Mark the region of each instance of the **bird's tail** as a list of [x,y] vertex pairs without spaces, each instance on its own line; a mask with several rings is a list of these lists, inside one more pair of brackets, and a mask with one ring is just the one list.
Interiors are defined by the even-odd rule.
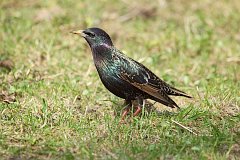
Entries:
[[188,94],[180,90],[173,87],[171,87],[171,91],[173,92],[169,93],[169,95],[179,96],[183,96],[188,98],[192,98],[192,97],[188,95]]

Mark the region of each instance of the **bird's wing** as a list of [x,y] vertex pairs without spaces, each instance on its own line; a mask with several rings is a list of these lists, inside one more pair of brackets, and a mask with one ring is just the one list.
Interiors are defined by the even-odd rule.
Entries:
[[126,81],[135,87],[141,90],[155,98],[155,100],[168,106],[174,108],[175,106],[179,108],[177,104],[162,90],[158,87],[151,84],[153,83],[149,83],[150,76],[148,72],[146,72],[143,68],[136,66],[132,66],[132,68],[125,68],[121,70],[120,74],[120,78]]
[[149,79],[149,83],[153,86],[158,87],[156,88],[160,88],[168,95],[179,96],[183,96],[189,98],[193,98],[184,92],[180,90],[173,87],[160,79],[154,75],[152,75],[154,76]]
[[168,95],[181,96],[187,97],[188,98],[192,98],[192,97],[188,95],[184,92],[180,90],[175,88],[163,81],[159,78],[147,68],[143,65],[140,63],[136,61],[135,61],[138,65],[146,71],[149,75],[148,81],[149,85],[153,86],[160,89]]

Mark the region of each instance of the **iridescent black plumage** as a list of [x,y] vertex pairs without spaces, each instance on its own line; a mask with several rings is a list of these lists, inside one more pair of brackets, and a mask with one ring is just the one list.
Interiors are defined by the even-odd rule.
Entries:
[[89,29],[78,31],[72,32],[76,34],[81,34],[86,40],[91,48],[95,65],[98,72],[101,80],[105,87],[111,92],[117,96],[122,98],[126,100],[127,104],[131,105],[131,100],[138,100],[139,104],[143,106],[143,99],[151,99],[173,108],[178,106],[168,95],[178,96],[182,96],[190,98],[187,94],[171,86],[163,81],[159,78],[152,72],[143,65],[132,59],[126,56],[120,51],[114,47],[112,42],[109,36],[106,32],[101,29],[97,28],[89,28]]

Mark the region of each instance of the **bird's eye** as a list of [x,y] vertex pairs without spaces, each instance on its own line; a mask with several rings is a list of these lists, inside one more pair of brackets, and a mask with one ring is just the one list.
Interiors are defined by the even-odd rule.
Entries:
[[92,38],[96,37],[95,36],[95,33],[90,32],[86,32],[86,30],[84,33]]

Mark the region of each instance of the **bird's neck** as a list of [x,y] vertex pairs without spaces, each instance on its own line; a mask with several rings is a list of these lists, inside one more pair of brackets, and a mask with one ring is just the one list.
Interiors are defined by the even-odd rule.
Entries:
[[113,49],[113,46],[111,46],[107,44],[97,44],[99,45],[91,46],[91,47],[93,55],[94,61],[100,61],[104,59],[108,59],[106,58],[111,57],[111,53]]

